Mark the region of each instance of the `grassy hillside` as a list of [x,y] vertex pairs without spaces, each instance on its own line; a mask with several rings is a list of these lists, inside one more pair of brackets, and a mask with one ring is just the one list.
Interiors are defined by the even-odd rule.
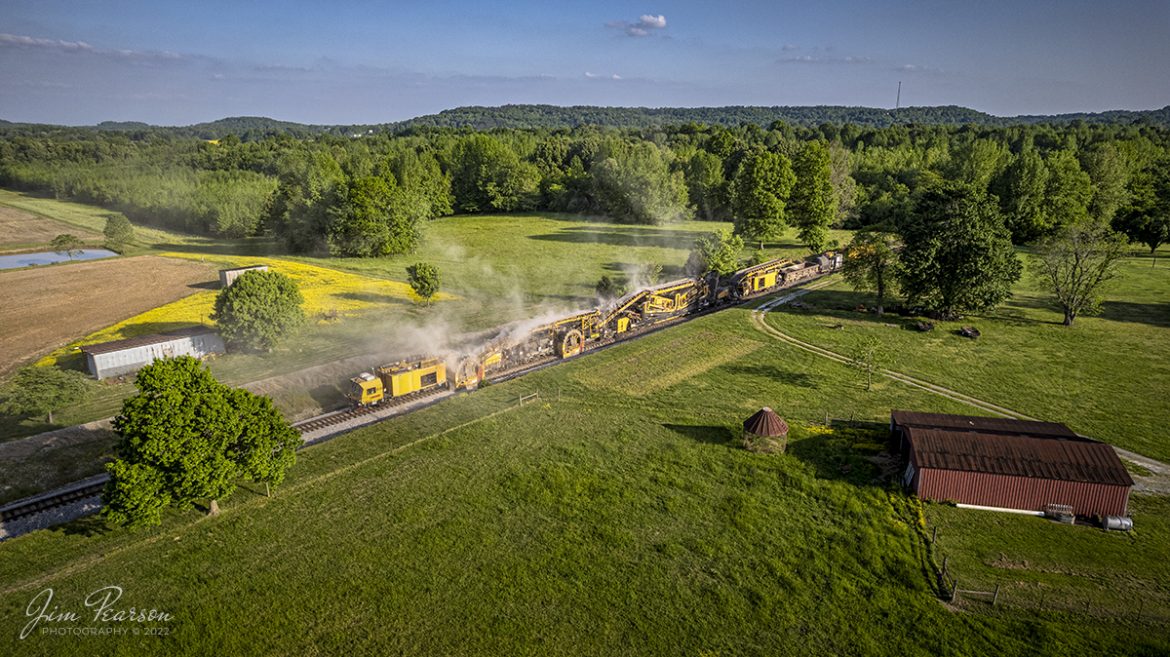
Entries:
[[[885,431],[817,425],[824,408],[880,419],[893,407],[960,412],[959,405],[888,383],[867,394],[849,369],[759,337],[744,310],[727,311],[426,409],[304,451],[288,482],[271,499],[245,489],[224,502],[224,513],[211,520],[194,511],[169,514],[163,527],[141,532],[103,532],[92,522],[0,543],[0,632],[21,655],[118,654],[267,654],[316,653],[476,655],[523,654],[916,655],[1153,654],[1170,649],[1159,625],[1132,620],[998,609],[951,612],[935,599],[913,503],[886,484],[872,461]],[[31,596],[51,586],[63,608],[78,607],[86,593],[113,582],[124,588],[123,604],[164,610],[173,615],[166,637],[63,637],[38,634],[15,642]],[[750,454],[735,445],[739,422],[763,403],[775,407],[793,426],[788,455]],[[1161,546],[1137,539],[1100,560],[1101,570],[1123,577],[1129,561],[1154,559]],[[1166,516],[1137,508],[1139,527],[1167,527]],[[539,392],[540,402],[515,407],[518,395]]]
[[[1157,268],[1148,256],[1128,258],[1108,290],[1100,317],[1080,317],[1072,327],[1062,326],[1062,315],[1048,305],[1048,293],[1030,271],[1015,288],[1015,297],[993,312],[955,322],[940,322],[930,334],[907,330],[914,319],[855,312],[856,306],[873,303],[871,295],[854,293],[842,281],[802,298],[803,308],[780,307],[768,316],[768,323],[791,335],[846,355],[863,336],[877,336],[890,352],[887,366],[1041,419],[1066,423],[1077,431],[1161,460],[1170,460],[1170,443],[1165,432],[1170,370],[1170,248],[1163,248]],[[956,335],[963,325],[976,326],[983,334],[975,341]]]

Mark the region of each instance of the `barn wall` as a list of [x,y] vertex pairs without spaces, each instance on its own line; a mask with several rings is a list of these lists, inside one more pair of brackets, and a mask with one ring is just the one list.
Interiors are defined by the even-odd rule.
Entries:
[[915,491],[921,498],[954,501],[960,503],[1043,512],[1048,504],[1066,504],[1072,506],[1077,515],[1127,515],[1127,506],[1130,487],[1101,484],[938,469],[919,469],[914,484]]

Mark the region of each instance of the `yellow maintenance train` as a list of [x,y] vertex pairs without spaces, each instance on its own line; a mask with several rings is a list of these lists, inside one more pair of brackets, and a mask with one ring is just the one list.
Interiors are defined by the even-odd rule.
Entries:
[[748,267],[722,278],[715,275],[682,279],[639,290],[597,308],[525,328],[507,327],[485,343],[467,352],[440,357],[428,356],[407,358],[353,377],[347,396],[356,405],[367,406],[415,395],[419,396],[441,389],[473,389],[496,374],[510,371],[555,358],[569,358],[593,347],[612,342],[678,317],[753,298],[834,272],[843,265],[841,253],[828,252],[802,261],[779,259]]

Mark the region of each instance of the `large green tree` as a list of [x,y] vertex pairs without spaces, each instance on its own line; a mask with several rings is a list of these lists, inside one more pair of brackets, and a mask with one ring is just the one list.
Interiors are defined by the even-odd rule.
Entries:
[[421,192],[408,190],[397,185],[393,177],[367,176],[352,179],[348,185],[339,188],[336,199],[328,210],[329,222],[328,240],[331,253],[343,256],[374,257],[407,253],[414,251],[421,239],[421,223],[429,217],[430,203]]
[[1090,204],[1093,196],[1092,184],[1088,174],[1083,171],[1073,151],[1069,150],[1060,150],[1049,154],[1046,160],[1049,175],[1045,195],[1045,212],[1049,220],[1049,228],[1037,237],[1045,237],[1057,232],[1061,227],[1080,222],[1088,217]]
[[1127,187],[1130,177],[1129,165],[1125,157],[1114,142],[1101,142],[1087,149],[1080,154],[1083,169],[1088,175],[1092,184],[1092,198],[1089,204],[1089,214],[1098,221],[1110,222],[1119,208],[1125,205],[1128,199]]
[[220,291],[216,299],[212,319],[216,321],[221,334],[227,342],[249,349],[271,351],[277,343],[304,322],[303,297],[293,280],[280,272],[255,270],[245,272],[228,287]]
[[856,290],[874,290],[876,297],[876,314],[880,316],[884,313],[884,301],[891,287],[895,284],[898,267],[898,243],[896,235],[879,230],[865,230],[856,233],[850,245],[846,248],[843,272],[844,277]]
[[697,239],[687,261],[685,268],[687,273],[693,276],[698,276],[712,271],[720,277],[725,276],[736,271],[740,268],[740,254],[743,248],[743,239],[738,235],[726,233],[708,233]]
[[66,254],[70,260],[83,249],[83,242],[77,237],[71,234],[61,234],[54,237],[51,243],[51,248],[56,252]]
[[388,160],[389,168],[397,182],[397,186],[403,193],[416,196],[426,203],[425,214],[426,219],[450,215],[454,212],[454,201],[451,190],[451,177],[443,172],[435,156],[429,151],[419,151],[415,149],[406,149],[392,155]]
[[750,241],[764,241],[781,237],[787,225],[786,206],[796,180],[790,161],[785,156],[762,149],[754,149],[743,156],[731,184],[731,206],[735,224],[735,233]]
[[429,304],[434,295],[438,293],[441,283],[440,271],[431,263],[419,262],[406,268],[409,283],[412,289],[425,303]]
[[724,220],[727,216],[727,194],[728,186],[725,178],[723,161],[717,156],[705,150],[695,150],[687,160],[683,169],[690,203],[695,209],[697,218],[704,220]]
[[20,369],[0,392],[0,407],[7,413],[15,415],[45,415],[48,423],[53,424],[53,413],[67,406],[85,401],[93,391],[93,387],[88,380],[81,372],[50,367],[29,366]]
[[168,507],[186,508],[203,499],[212,513],[218,510],[218,500],[230,495],[241,478],[277,486],[295,460],[295,450],[301,438],[266,397],[221,385],[197,359],[186,356],[158,360],[139,371],[135,381],[139,392],[126,399],[112,426],[119,436],[117,459],[106,466],[111,478],[104,492],[103,516],[116,525],[140,526],[160,524],[162,511]]
[[329,218],[328,240],[330,251],[333,255],[367,257],[393,254],[394,237],[390,229],[390,202],[393,180],[375,176],[356,178],[338,189],[337,197],[327,211]]
[[1115,232],[1104,222],[1086,218],[1066,226],[1040,243],[1034,265],[1035,269],[1047,283],[1055,303],[1063,312],[1065,326],[1071,326],[1078,316],[1093,314],[1099,311],[1102,286],[1116,275],[1116,264],[1125,256],[1126,246],[1124,237]]
[[1166,159],[1144,169],[1134,176],[1130,186],[1130,199],[1127,206],[1118,211],[1113,221],[1114,228],[1128,237],[1131,242],[1143,244],[1150,249],[1151,254],[1155,253],[1159,246],[1170,241],[1170,159]]
[[657,225],[681,220],[687,216],[687,188],[682,171],[671,171],[667,158],[660,147],[650,142],[641,142],[614,149],[592,168],[596,194],[606,214],[621,221]]
[[832,185],[832,170],[829,150],[824,142],[814,141],[806,144],[796,155],[793,166],[796,179],[788,204],[788,212],[797,228],[799,239],[815,253],[823,252],[828,244],[829,229],[837,216],[837,198]]
[[337,197],[338,191],[346,182],[346,176],[333,154],[327,151],[307,153],[295,151],[281,161],[277,187],[269,199],[265,213],[265,223],[293,252],[310,252],[323,250],[327,242],[329,219],[328,210]]
[[970,185],[959,183],[945,183],[922,191],[916,201],[913,214],[899,227],[904,247],[901,253],[900,286],[910,305],[918,305],[944,318],[953,318],[962,313],[986,311],[1010,297],[1012,284],[1021,277],[1022,266],[1013,249],[1010,235],[995,204],[986,193]]
[[1026,148],[1011,162],[997,181],[995,188],[1006,224],[1016,243],[1027,243],[1033,241],[1052,229],[1052,222],[1046,197],[1048,186],[1049,172],[1043,157],[1033,148]]
[[115,251],[120,252],[124,249],[126,245],[134,239],[134,228],[130,221],[122,214],[110,214],[107,218],[103,232],[106,242],[106,247]]
[[453,169],[452,188],[457,208],[469,213],[531,209],[535,201],[540,177],[537,168],[530,163],[522,161],[516,151],[496,137],[485,134],[475,134],[459,140],[452,152]]

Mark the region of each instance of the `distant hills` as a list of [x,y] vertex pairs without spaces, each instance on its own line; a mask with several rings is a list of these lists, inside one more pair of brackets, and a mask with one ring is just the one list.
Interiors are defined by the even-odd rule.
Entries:
[[279,135],[306,137],[325,134],[351,136],[432,128],[467,128],[477,130],[504,128],[569,128],[590,125],[624,128],[646,128],[693,123],[729,126],[752,123],[765,127],[777,121],[803,126],[850,123],[870,127],[885,127],[898,124],[995,126],[1043,124],[1065,124],[1077,121],[1100,124],[1149,124],[1170,128],[1170,106],[1155,110],[1115,110],[1098,113],[1082,113],[1001,117],[958,106],[911,107],[894,110],[877,108],[834,106],[745,106],[664,108],[532,105],[507,105],[496,107],[466,106],[392,123],[357,125],[310,125],[259,117],[233,117],[181,127],[162,127],[139,122],[104,122],[94,126],[70,127],[17,123],[0,120],[0,132],[93,131],[139,133],[164,133],[172,136],[218,139],[231,135],[247,140]]

